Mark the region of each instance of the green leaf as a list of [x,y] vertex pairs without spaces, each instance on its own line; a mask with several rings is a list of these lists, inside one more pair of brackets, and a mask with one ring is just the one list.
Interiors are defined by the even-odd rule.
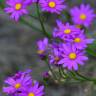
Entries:
[[3,2],[5,0],[0,0],[0,2]]
[[89,55],[95,57],[96,57],[96,52],[90,48],[88,47],[86,50],[88,54]]

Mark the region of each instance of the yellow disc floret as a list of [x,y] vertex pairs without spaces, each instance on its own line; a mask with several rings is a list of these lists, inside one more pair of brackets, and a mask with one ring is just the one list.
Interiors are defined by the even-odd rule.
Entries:
[[83,26],[79,25],[76,25],[76,28],[81,28]]
[[75,58],[76,60],[76,53],[73,53],[73,52],[69,54],[69,58],[74,60]]
[[71,32],[71,30],[69,29],[67,29],[65,30],[64,31],[65,34],[70,34]]
[[44,52],[44,50],[38,50],[37,53],[39,54],[43,54]]
[[22,4],[21,3],[17,3],[15,6],[16,11],[17,10],[20,10],[22,6]]
[[18,83],[16,84],[15,85],[16,90],[17,89],[21,87],[21,85],[22,84]]
[[81,20],[85,20],[86,19],[86,15],[85,14],[81,14],[80,17]]
[[74,42],[79,43],[81,42],[81,39],[80,38],[76,38],[75,37]]
[[55,61],[59,61],[59,57],[55,57]]
[[32,92],[27,95],[29,96],[35,96],[34,93],[33,94]]
[[50,2],[49,3],[49,7],[54,8],[56,5],[57,4],[53,1],[52,1]]

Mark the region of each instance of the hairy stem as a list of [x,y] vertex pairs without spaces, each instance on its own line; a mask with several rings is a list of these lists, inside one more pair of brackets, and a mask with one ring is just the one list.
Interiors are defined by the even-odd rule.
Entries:
[[30,17],[35,19],[38,20],[39,20],[39,18],[31,14],[29,14]]
[[23,18],[22,19],[21,17],[20,22],[30,27],[31,28],[40,32],[42,32],[42,31],[28,22]]
[[96,78],[92,78],[86,77],[81,74],[78,72],[76,72],[77,76],[78,76],[87,81],[91,81],[95,83],[96,82]]
[[53,78],[54,76],[53,81],[54,79],[59,81],[57,76],[51,67],[48,61],[48,59],[46,59],[46,62],[50,71],[51,71]]
[[42,28],[42,32],[46,37],[51,38],[51,35],[47,32],[46,31],[43,23],[42,20],[39,9],[38,3],[36,4],[37,14]]

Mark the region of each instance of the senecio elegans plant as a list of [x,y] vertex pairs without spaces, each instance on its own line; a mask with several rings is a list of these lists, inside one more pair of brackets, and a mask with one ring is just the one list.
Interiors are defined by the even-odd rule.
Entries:
[[[88,59],[87,53],[88,54],[94,56],[96,56],[93,51],[91,47],[89,47],[89,43],[90,45],[96,41],[92,38],[88,38],[86,34],[87,31],[88,33],[88,27],[90,27],[93,21],[96,17],[96,15],[93,10],[89,4],[82,4],[79,6],[72,7],[69,11],[65,9],[69,6],[66,3],[65,0],[5,0],[5,2],[3,2],[3,0],[1,2],[0,9],[1,7],[4,11],[4,12],[9,14],[10,18],[14,20],[16,22],[22,22],[30,27],[42,32],[42,34],[46,36],[45,37],[44,39],[38,41],[37,44],[38,49],[37,52],[41,59],[45,61],[49,68],[49,71],[43,73],[44,80],[44,84],[49,80],[51,80],[56,83],[61,84],[70,79],[70,82],[76,81],[81,82],[89,81],[95,83],[96,83],[96,79],[91,77],[83,76],[78,70],[80,66],[79,65],[83,66]],[[3,88],[3,92],[7,93],[6,94],[14,96],[14,95],[19,96],[44,96],[44,86],[40,85],[38,82],[33,80],[30,75],[30,70],[25,71],[27,72],[20,72],[16,73],[13,77],[9,77],[5,82],[10,86],[4,87]],[[46,12],[50,14],[56,14],[60,16],[64,10],[65,14],[68,18],[68,22],[64,22],[60,19],[56,19],[56,24],[58,25],[53,28],[52,36],[47,30],[46,30],[43,22],[41,14],[44,12]],[[41,26],[42,30],[39,30],[31,24],[28,23],[23,17],[23,15],[28,15],[29,17],[28,7],[33,5],[34,4],[36,5],[37,17],[30,15],[31,17],[40,21]]]

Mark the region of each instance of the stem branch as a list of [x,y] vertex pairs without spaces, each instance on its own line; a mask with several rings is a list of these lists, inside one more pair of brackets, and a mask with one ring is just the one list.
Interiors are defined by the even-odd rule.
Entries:
[[49,38],[51,38],[51,35],[47,32],[46,31],[43,23],[42,20],[39,9],[38,2],[36,4],[37,14],[41,25],[43,34]]

